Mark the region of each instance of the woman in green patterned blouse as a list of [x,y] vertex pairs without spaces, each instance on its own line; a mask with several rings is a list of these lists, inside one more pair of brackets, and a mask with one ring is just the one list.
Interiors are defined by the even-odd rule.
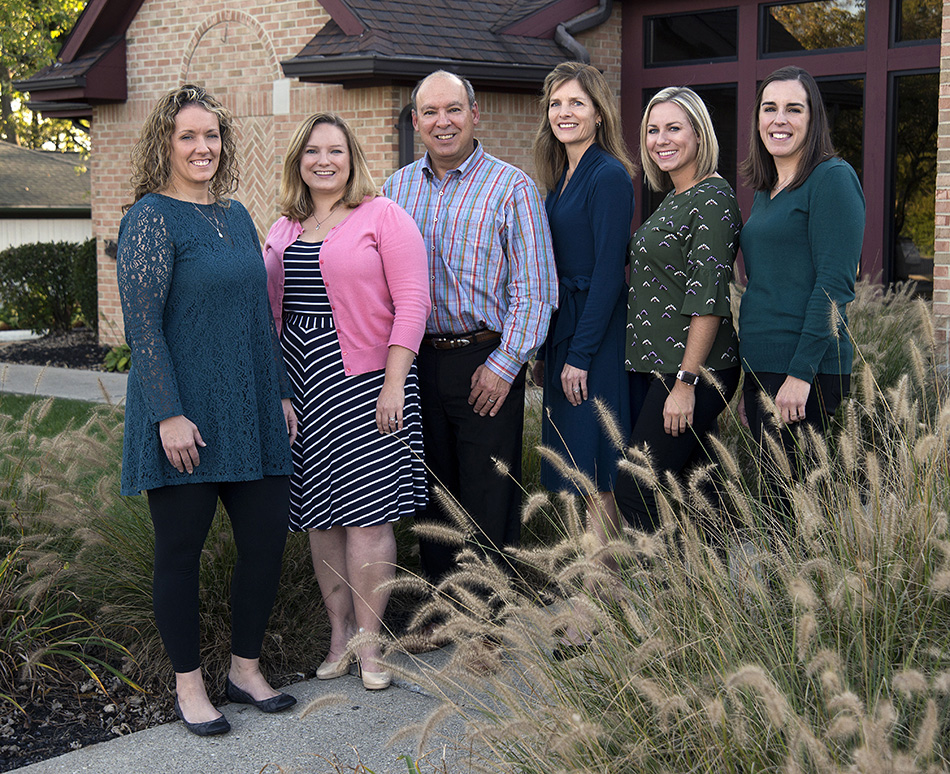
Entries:
[[[710,117],[703,100],[688,88],[671,87],[658,92],[647,105],[641,125],[641,160],[652,190],[670,190],[658,208],[636,232],[629,243],[630,285],[628,300],[626,366],[646,400],[632,430],[630,446],[647,446],[660,481],[664,470],[678,476],[695,464],[709,461],[707,438],[737,387],[740,374],[737,337],[731,318],[729,292],[742,218],[731,185],[717,174],[719,148]],[[654,490],[639,481],[622,469],[615,491],[618,507],[634,528],[651,532],[660,525]]]

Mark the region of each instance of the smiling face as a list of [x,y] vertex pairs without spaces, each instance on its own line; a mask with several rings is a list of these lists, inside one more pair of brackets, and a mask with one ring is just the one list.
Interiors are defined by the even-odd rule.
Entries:
[[778,164],[782,161],[798,164],[802,156],[808,133],[810,118],[807,93],[803,85],[797,80],[772,81],[764,88],[758,115],[758,127],[759,135],[767,151],[771,154]]
[[548,104],[548,119],[555,138],[566,146],[569,152],[578,151],[582,154],[596,139],[597,125],[601,118],[590,97],[575,78],[564,82],[552,91]]
[[206,195],[212,179],[217,171],[221,150],[221,136],[219,122],[217,116],[200,105],[190,104],[182,108],[175,117],[175,127],[171,138],[170,161],[171,169],[167,189],[183,193],[187,191],[200,198],[203,191]]
[[340,128],[331,124],[321,123],[315,126],[303,149],[299,164],[299,171],[304,184],[308,186],[312,196],[321,198],[326,197],[337,199],[342,197],[350,177],[351,158],[346,136]]
[[646,150],[662,172],[668,173],[678,191],[690,187],[695,180],[697,165],[698,139],[687,114],[681,107],[673,102],[662,102],[653,106],[648,117],[646,133]]
[[479,121],[479,113],[477,104],[470,106],[464,85],[459,81],[451,77],[439,75],[426,80],[419,89],[413,114],[413,125],[418,130],[429,155],[436,174],[440,178],[447,172],[460,166],[474,151],[474,131]]

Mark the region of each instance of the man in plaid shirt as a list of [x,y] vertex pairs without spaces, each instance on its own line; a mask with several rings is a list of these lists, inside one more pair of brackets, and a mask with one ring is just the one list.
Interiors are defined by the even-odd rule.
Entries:
[[[418,361],[426,461],[433,484],[441,485],[466,511],[476,524],[475,542],[496,559],[501,548],[520,541],[520,476],[526,363],[542,342],[557,301],[557,281],[547,217],[536,186],[524,172],[486,153],[474,136],[480,113],[469,81],[442,70],[422,79],[412,93],[413,123],[428,150],[424,157],[391,175],[382,192],[412,214],[425,240],[429,260],[432,307]],[[454,549],[423,538],[419,541],[423,571],[435,582],[455,566]],[[437,522],[451,521],[434,499],[420,517]],[[509,475],[500,474],[494,461],[503,461]]]

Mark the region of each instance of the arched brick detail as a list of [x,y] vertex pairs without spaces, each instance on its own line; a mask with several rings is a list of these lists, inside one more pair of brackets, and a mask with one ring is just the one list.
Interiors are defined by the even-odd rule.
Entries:
[[268,54],[272,68],[271,79],[276,80],[283,77],[278,57],[275,48],[266,31],[254,16],[231,9],[223,9],[213,14],[203,21],[195,30],[189,43],[186,47],[181,67],[180,82],[184,83],[188,78],[193,57],[202,39],[212,28],[232,22],[240,24],[249,28],[254,31]]
[[191,80],[202,84],[231,110],[235,118],[238,148],[241,160],[241,183],[235,197],[246,206],[262,236],[276,217],[276,201],[279,173],[275,160],[276,153],[273,111],[273,81],[281,76],[275,50],[262,26],[251,15],[231,10],[222,10],[206,19],[197,27],[185,52],[182,65],[182,81]]

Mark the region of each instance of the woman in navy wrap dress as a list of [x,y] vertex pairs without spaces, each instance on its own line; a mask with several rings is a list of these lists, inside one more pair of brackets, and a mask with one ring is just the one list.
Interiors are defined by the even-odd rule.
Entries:
[[[545,108],[534,145],[536,165],[549,192],[546,203],[552,234],[559,281],[559,302],[532,376],[545,389],[541,440],[589,478],[595,490],[580,492],[588,506],[588,525],[604,542],[617,533],[617,515],[612,492],[621,451],[605,430],[592,401],[597,397],[613,412],[624,438],[629,433],[631,418],[628,379],[624,370],[626,245],[630,235],[634,201],[632,175],[635,169],[622,140],[619,113],[604,75],[591,66],[568,61],[555,68],[545,80],[543,104]],[[576,487],[547,462],[542,463],[542,483],[550,490],[569,490]]]

